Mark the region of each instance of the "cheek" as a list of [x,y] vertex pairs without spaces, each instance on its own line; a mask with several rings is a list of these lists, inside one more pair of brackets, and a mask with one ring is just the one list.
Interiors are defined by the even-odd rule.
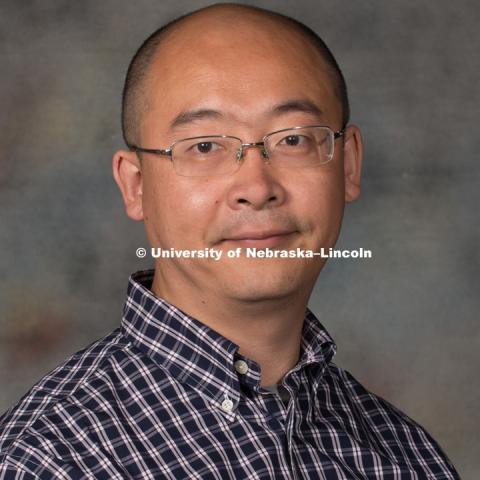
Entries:
[[296,195],[298,199],[297,203],[298,207],[296,213],[300,221],[306,221],[310,225],[305,225],[311,232],[316,241],[323,243],[330,243],[337,238],[343,214],[344,202],[344,185],[342,177],[336,169],[326,170],[322,170],[303,177],[302,188],[296,187]]
[[203,180],[182,177],[175,175],[175,177],[166,176],[163,182],[147,183],[144,188],[144,209],[146,213],[145,223],[147,231],[156,239],[156,243],[167,246],[182,246],[186,248],[200,247],[208,227],[213,221],[215,217],[215,210],[220,202],[220,195],[207,180]]
[[324,246],[329,247],[335,244],[339,234],[344,212],[344,183],[342,177],[336,175],[328,180],[323,186],[321,202],[319,227],[321,231],[320,237]]

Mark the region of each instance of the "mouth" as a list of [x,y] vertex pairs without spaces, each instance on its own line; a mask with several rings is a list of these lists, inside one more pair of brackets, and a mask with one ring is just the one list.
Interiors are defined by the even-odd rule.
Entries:
[[281,246],[290,242],[298,233],[297,231],[286,231],[270,230],[268,231],[244,232],[230,236],[232,237],[223,239],[221,243],[227,243],[234,247],[265,248],[271,248]]

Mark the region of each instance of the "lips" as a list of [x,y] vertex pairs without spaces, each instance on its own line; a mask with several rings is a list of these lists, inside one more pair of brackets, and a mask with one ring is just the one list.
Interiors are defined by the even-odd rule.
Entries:
[[297,233],[296,231],[272,229],[273,230],[251,231],[247,231],[233,234],[221,241],[224,242],[232,243],[238,246],[253,247],[261,248],[274,247],[291,240],[293,236]]

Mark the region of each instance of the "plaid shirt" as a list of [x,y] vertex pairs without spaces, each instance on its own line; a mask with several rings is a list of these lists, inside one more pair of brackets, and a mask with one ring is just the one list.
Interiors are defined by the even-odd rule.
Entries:
[[0,479],[175,479],[223,480],[230,479],[399,479],[459,479],[454,468],[436,443],[419,425],[383,399],[367,391],[348,373],[330,362],[336,350],[332,339],[311,312],[307,311],[304,324],[300,361],[284,376],[280,394],[260,387],[260,370],[258,364],[240,354],[235,344],[151,293],[152,271],[134,273],[130,279],[121,328],[76,354],[44,378],[15,406],[0,418]]

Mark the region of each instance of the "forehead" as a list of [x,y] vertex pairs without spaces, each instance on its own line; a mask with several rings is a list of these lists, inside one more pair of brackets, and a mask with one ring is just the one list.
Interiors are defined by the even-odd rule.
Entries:
[[160,115],[166,120],[186,109],[208,107],[226,111],[240,121],[248,121],[277,104],[290,99],[302,99],[314,102],[330,117],[338,116],[340,108],[335,92],[332,71],[313,44],[286,22],[255,17],[242,21],[219,18],[200,18],[170,32],[159,46],[148,72],[145,90],[149,107],[146,117]]

